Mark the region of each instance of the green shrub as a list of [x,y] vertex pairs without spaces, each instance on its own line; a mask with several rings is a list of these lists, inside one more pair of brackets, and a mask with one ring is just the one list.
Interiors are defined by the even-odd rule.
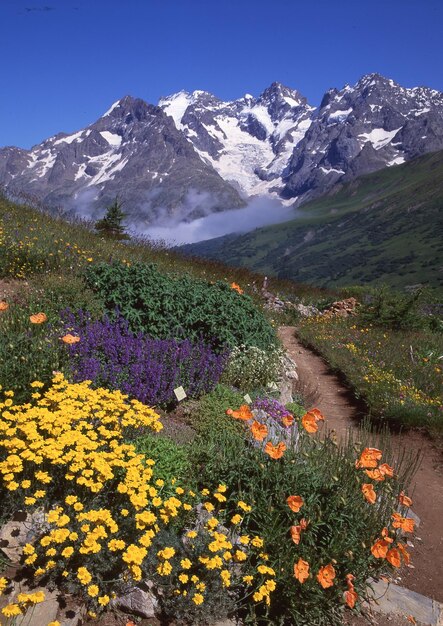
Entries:
[[222,377],[222,382],[228,385],[234,386],[242,390],[250,391],[266,387],[270,383],[274,381],[278,378],[281,365],[282,350],[279,348],[272,348],[266,351],[252,346],[241,345],[233,348],[230,355],[229,360]]
[[155,472],[157,477],[168,482],[176,478],[180,483],[190,474],[190,462],[187,447],[179,444],[167,437],[151,434],[145,434],[134,441],[137,452],[144,454],[147,458],[155,461]]
[[109,314],[114,314],[117,308],[135,331],[143,331],[155,338],[177,338],[184,337],[194,340],[203,337],[205,341],[211,343],[217,347],[241,345],[253,345],[262,349],[268,349],[276,343],[275,332],[249,296],[239,294],[227,284],[220,281],[212,284],[186,276],[175,278],[160,273],[154,264],[135,263],[130,265],[116,262],[109,265],[102,263],[88,268],[86,274],[87,283],[103,300]]
[[395,292],[386,286],[382,286],[374,291],[362,308],[360,312],[360,318],[364,324],[373,324],[395,330],[414,330],[428,326],[429,321],[422,311],[423,306],[426,300],[424,290],[420,289],[405,293]]
[[[244,428],[220,410],[218,421],[230,430],[229,419],[235,422],[235,432],[231,431],[229,448],[220,451],[225,436],[209,421],[209,428],[201,434],[194,447],[194,466],[198,480],[212,488],[221,481],[232,486],[227,511],[241,500],[252,506],[252,511],[242,532],[261,534],[265,542],[269,565],[276,573],[277,586],[269,609],[265,611],[254,609],[243,617],[257,624],[267,623],[285,625],[329,625],[342,623],[344,606],[343,593],[347,590],[346,576],[352,573],[359,602],[366,597],[366,578],[393,569],[385,559],[375,559],[370,550],[385,526],[389,527],[390,536],[395,540],[401,538],[392,527],[391,513],[397,509],[397,496],[414,471],[414,459],[403,458],[396,468],[396,478],[373,484],[377,495],[377,504],[370,504],[363,496],[362,485],[370,481],[363,469],[356,469],[355,463],[364,447],[372,444],[363,432],[358,441],[349,440],[339,447],[330,439],[318,441],[302,431],[297,451],[287,450],[280,460],[272,460],[258,447],[250,445]],[[320,586],[317,575],[321,567],[333,564],[335,575],[333,587],[325,589]],[[303,584],[294,578],[294,566],[300,558],[309,563],[310,577]],[[286,500],[292,495],[302,496],[303,504],[299,513],[293,513]],[[300,525],[303,518],[307,525],[297,545],[291,537],[291,527]],[[392,464],[393,454],[385,441],[383,460]],[[218,400],[220,409],[225,406],[220,394]]]

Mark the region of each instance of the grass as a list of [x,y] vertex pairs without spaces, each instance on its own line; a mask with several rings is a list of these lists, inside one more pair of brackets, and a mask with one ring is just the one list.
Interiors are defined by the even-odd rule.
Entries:
[[[260,289],[263,282],[263,276],[243,268],[228,268],[221,263],[194,258],[188,258],[177,252],[166,248],[162,243],[139,239],[125,243],[101,236],[94,232],[90,224],[70,222],[26,206],[20,206],[0,197],[0,278],[28,279],[50,274],[62,276],[67,283],[71,277],[80,275],[88,265],[102,261],[107,262],[118,260],[130,263],[136,261],[156,263],[161,272],[176,275],[189,275],[211,281],[223,280],[240,284],[249,294],[258,298],[255,288]],[[324,297],[327,291],[286,280],[271,280],[269,289],[289,296]]]
[[443,382],[443,334],[429,330],[390,330],[370,325],[362,325],[358,317],[349,319],[334,319],[312,318],[301,323],[297,331],[301,339],[324,356],[332,368],[343,373],[349,385],[354,389],[355,395],[364,401],[371,417],[406,427],[423,427],[433,434],[443,435],[443,400],[442,396]]
[[443,152],[435,152],[399,166],[385,169],[362,177],[346,185],[338,192],[307,203],[298,209],[297,219],[280,224],[261,228],[240,236],[230,236],[186,246],[184,251],[212,259],[220,259],[232,266],[241,266],[273,276],[334,288],[355,284],[374,284],[381,279],[394,287],[423,283],[441,289],[443,284],[441,261],[443,250],[443,223],[441,210],[443,195]]

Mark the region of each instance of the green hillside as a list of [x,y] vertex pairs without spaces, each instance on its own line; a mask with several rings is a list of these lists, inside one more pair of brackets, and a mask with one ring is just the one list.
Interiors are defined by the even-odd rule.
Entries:
[[339,191],[302,206],[299,210],[300,218],[260,229],[240,236],[230,236],[182,247],[186,253],[221,260],[229,265],[242,266],[270,275],[322,286],[341,286],[382,281],[398,287],[420,283],[438,287],[443,285],[443,152],[439,151],[409,162],[362,177],[342,187]]

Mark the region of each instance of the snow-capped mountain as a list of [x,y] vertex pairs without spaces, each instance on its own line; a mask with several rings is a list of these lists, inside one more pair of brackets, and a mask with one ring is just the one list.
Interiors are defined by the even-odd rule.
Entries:
[[353,85],[327,91],[319,107],[315,108],[298,92],[275,82],[255,99],[251,94],[227,103],[204,91],[182,92],[163,98],[154,106],[128,96],[118,101],[98,120],[87,128],[69,135],[61,133],[28,150],[11,147],[0,149],[0,184],[38,196],[47,204],[61,206],[76,213],[96,218],[117,194],[136,227],[140,228],[166,217],[179,221],[241,206],[254,196],[278,198],[288,204],[299,204],[357,176],[401,163],[419,155],[443,148],[443,93],[424,87],[408,89],[377,74],[369,74]]
[[248,196],[272,194],[278,195],[283,187],[281,177],[295,147],[304,136],[311,123],[312,114],[315,109],[308,104],[306,99],[297,92],[278,83],[274,83],[256,99],[249,94],[232,102],[223,102],[207,92],[196,91],[191,94],[182,92],[160,100],[159,106],[174,119],[176,126],[192,143],[202,159],[211,164],[224,179],[237,187],[242,194]]
[[0,182],[12,189],[34,194],[50,206],[59,206],[85,217],[94,218],[103,213],[103,209],[117,196],[124,202],[124,209],[134,226],[142,229],[154,220],[164,218],[182,220],[192,219],[208,213],[241,206],[245,203],[236,190],[223,180],[213,168],[202,160],[182,132],[177,130],[173,121],[160,108],[128,96],[117,102],[97,121],[85,129],[69,135],[62,133],[52,137],[28,151],[15,148],[0,149]]
[[423,87],[407,89],[377,74],[363,76],[354,87],[347,85],[340,91],[332,89],[326,93],[308,131],[296,147],[289,161],[286,172],[283,177],[285,184],[282,196],[288,198],[298,198],[300,202],[324,193],[339,182],[345,182],[360,175],[372,172],[387,166],[397,165],[428,152],[443,149],[443,93]]

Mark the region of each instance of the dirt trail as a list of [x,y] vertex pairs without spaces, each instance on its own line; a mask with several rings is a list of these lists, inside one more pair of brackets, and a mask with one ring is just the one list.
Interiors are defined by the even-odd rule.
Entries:
[[[424,454],[422,463],[415,477],[414,483],[408,491],[413,495],[413,510],[422,520],[413,540],[412,561],[414,568],[404,568],[401,573],[401,585],[443,603],[443,465],[440,453],[429,439],[417,432],[411,432],[393,435],[399,446],[407,447],[412,450],[422,450]],[[295,335],[295,327],[283,326],[279,328],[279,337],[297,365],[300,378],[315,383],[317,387],[317,397],[316,404],[327,418],[328,425],[336,431],[338,436],[343,435],[349,427],[357,427],[359,416],[357,402],[337,377],[332,373],[323,359],[303,346]]]

